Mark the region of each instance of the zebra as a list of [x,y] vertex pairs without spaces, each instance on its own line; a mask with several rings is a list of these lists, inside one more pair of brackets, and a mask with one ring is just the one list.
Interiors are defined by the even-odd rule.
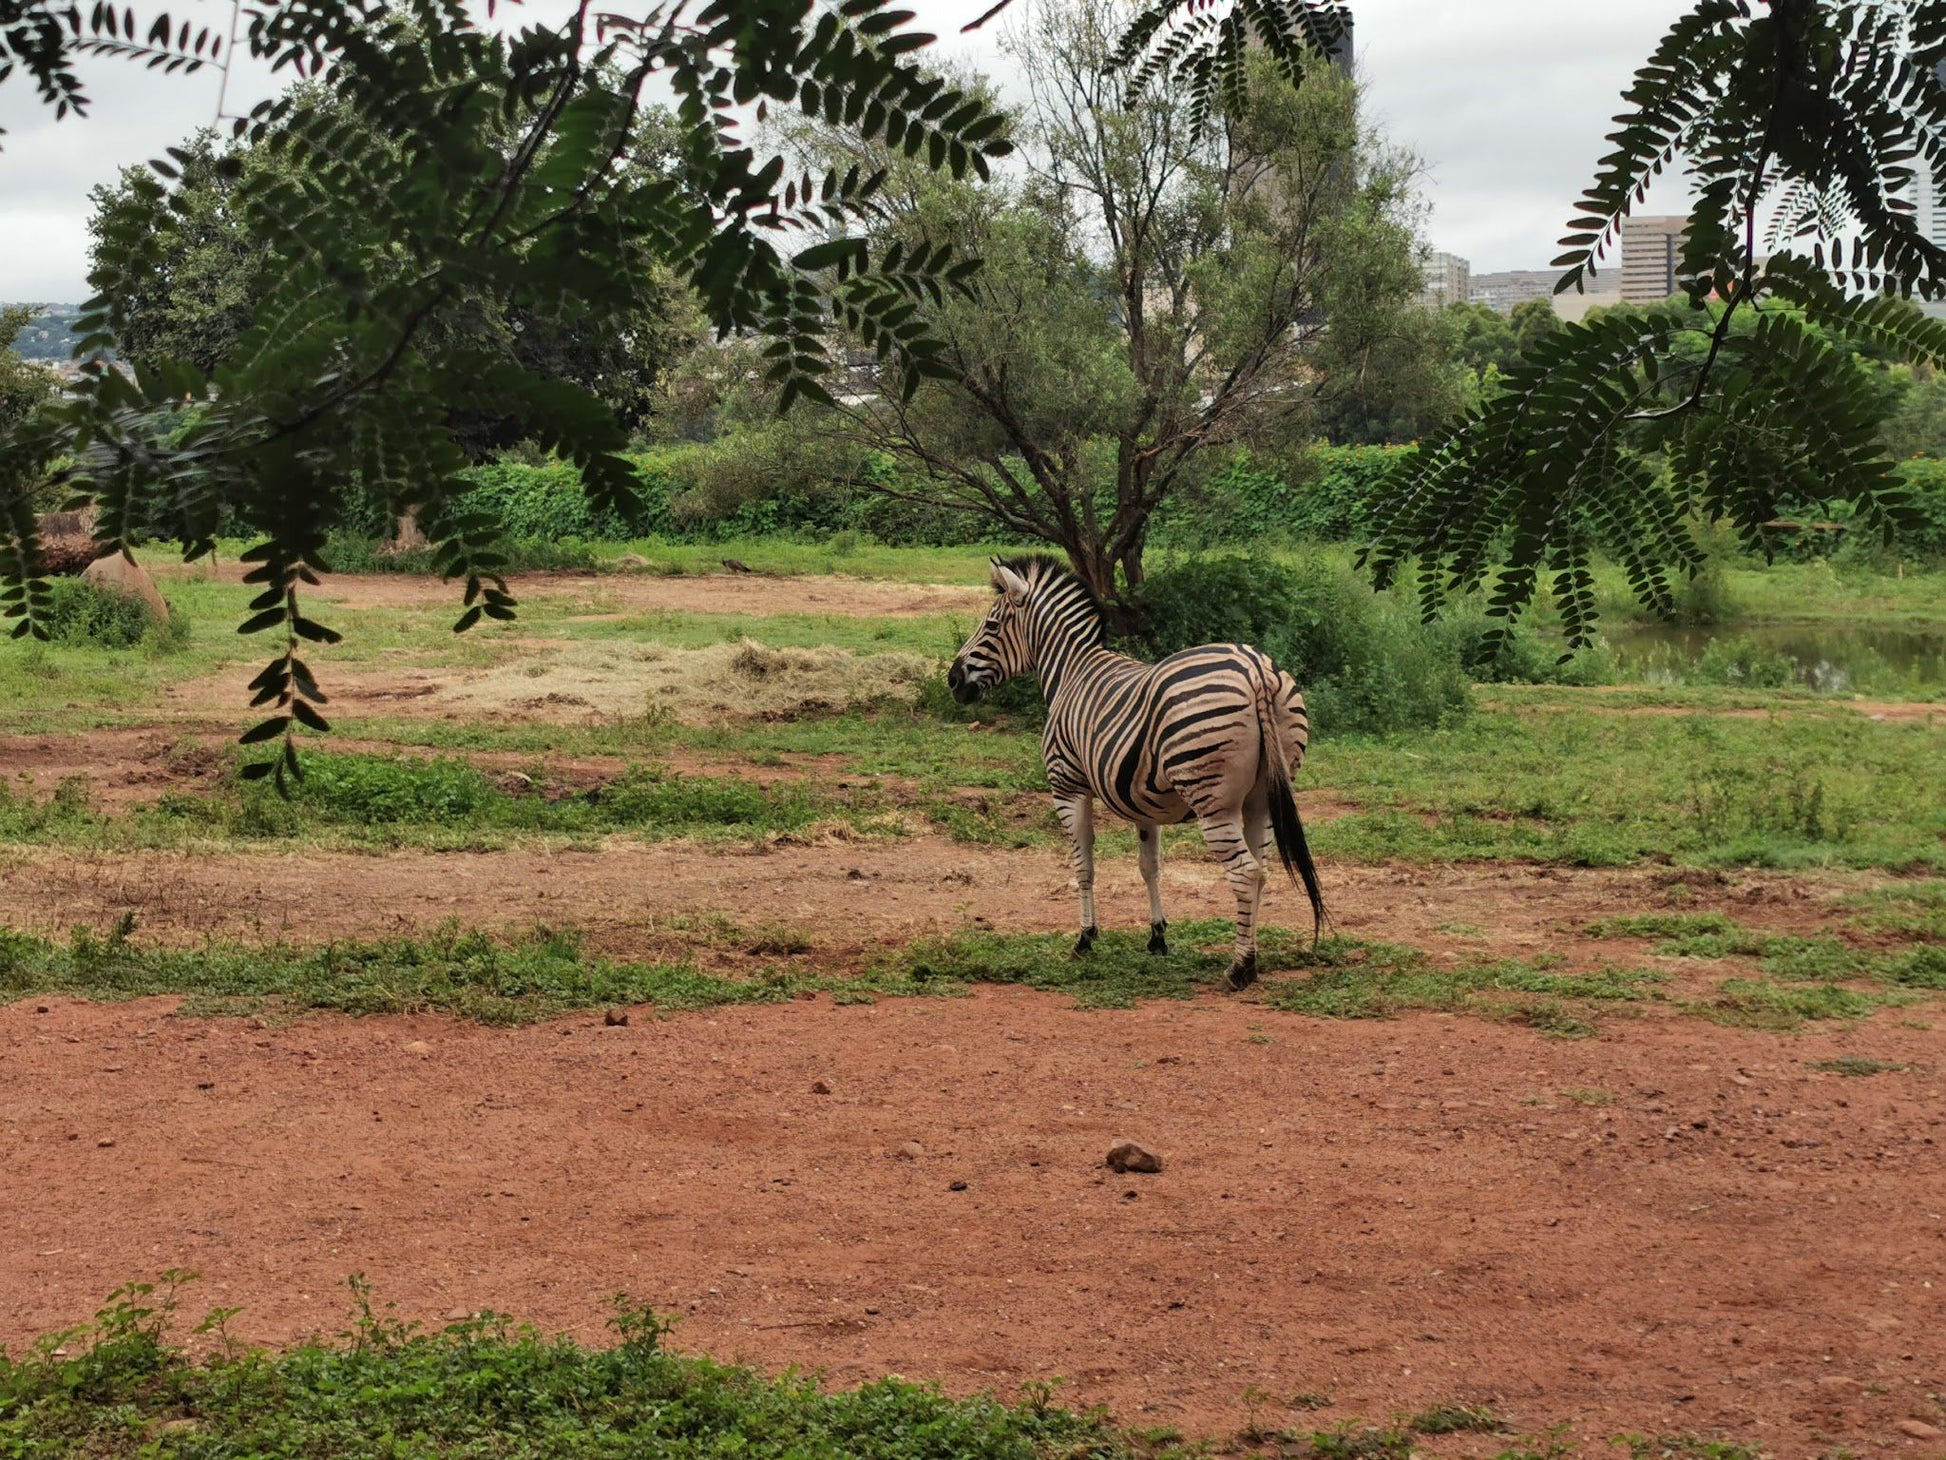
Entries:
[[1058,817],[1069,838],[1079,895],[1081,931],[1073,951],[1088,954],[1098,937],[1094,892],[1094,802],[1138,827],[1140,867],[1151,905],[1150,954],[1167,953],[1167,922],[1160,895],[1160,827],[1195,820],[1223,865],[1239,909],[1229,988],[1246,989],[1257,977],[1256,925],[1272,839],[1286,872],[1304,884],[1319,936],[1327,913],[1290,786],[1308,745],[1308,718],[1297,685],[1258,648],[1221,643],[1186,650],[1151,665],[1107,649],[1100,603],[1081,580],[1047,556],[991,559],[995,602],[953,661],[946,683],[963,706],[1011,677],[1037,670],[1047,707],[1042,754]]

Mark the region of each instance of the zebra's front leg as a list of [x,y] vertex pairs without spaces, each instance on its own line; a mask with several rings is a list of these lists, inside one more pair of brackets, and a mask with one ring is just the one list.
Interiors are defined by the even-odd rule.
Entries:
[[1166,938],[1167,923],[1162,904],[1160,890],[1160,826],[1144,825],[1138,827],[1140,871],[1148,891],[1151,914],[1151,935],[1147,950],[1152,954],[1166,954],[1168,950]]
[[1246,835],[1244,818],[1239,809],[1221,814],[1198,817],[1207,844],[1223,863],[1225,875],[1237,899],[1237,918],[1233,962],[1225,978],[1231,990],[1239,991],[1253,984],[1257,976],[1256,916],[1266,878],[1262,862],[1254,853]]
[[1089,793],[1071,796],[1056,796],[1056,814],[1070,840],[1072,860],[1080,902],[1081,929],[1073,951],[1077,956],[1090,953],[1098,936],[1094,891],[1093,802]]

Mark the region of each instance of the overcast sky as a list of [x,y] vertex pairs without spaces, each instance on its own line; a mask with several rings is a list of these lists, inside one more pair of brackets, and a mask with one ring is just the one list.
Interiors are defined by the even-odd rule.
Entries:
[[[1354,0],[1360,73],[1366,85],[1368,115],[1395,141],[1424,159],[1429,243],[1469,259],[1475,271],[1545,267],[1575,198],[1592,174],[1624,84],[1687,0]],[[53,122],[18,71],[0,92],[0,299],[71,302],[85,297],[87,191],[213,119],[219,79],[214,72],[166,78],[125,64],[99,62],[88,70],[95,105],[88,119]],[[980,65],[996,56],[991,35],[960,41],[957,27],[985,9],[985,0],[907,0],[954,50],[968,49]],[[177,0],[170,12],[227,29],[228,0]],[[262,97],[268,80],[241,72],[231,83],[232,111]],[[561,0],[530,0],[524,11],[539,18],[558,13]],[[1681,209],[1682,197],[1651,199],[1648,211]]]

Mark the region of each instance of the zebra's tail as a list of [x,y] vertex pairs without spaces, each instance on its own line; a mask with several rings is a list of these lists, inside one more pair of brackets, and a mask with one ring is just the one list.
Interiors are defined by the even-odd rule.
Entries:
[[1273,701],[1277,680],[1276,670],[1265,661],[1257,674],[1256,707],[1267,774],[1269,812],[1280,861],[1294,881],[1301,881],[1314,913],[1314,945],[1320,939],[1327,914],[1317,874],[1294,799],[1290,767]]

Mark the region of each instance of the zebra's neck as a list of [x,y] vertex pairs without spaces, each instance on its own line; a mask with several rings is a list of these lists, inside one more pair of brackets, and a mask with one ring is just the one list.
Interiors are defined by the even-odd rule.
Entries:
[[1098,610],[1078,582],[1062,576],[1048,582],[1044,596],[1034,603],[1027,622],[1027,645],[1040,681],[1044,699],[1051,701],[1059,686],[1080,658],[1101,651],[1102,627]]

